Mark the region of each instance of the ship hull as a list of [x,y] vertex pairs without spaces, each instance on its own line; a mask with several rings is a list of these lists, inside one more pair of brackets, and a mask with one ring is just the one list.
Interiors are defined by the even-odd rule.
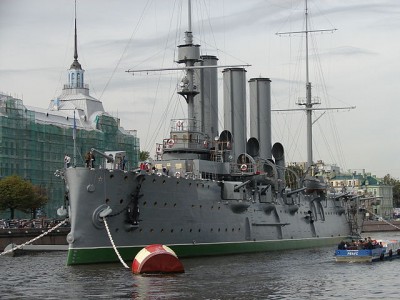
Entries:
[[[299,239],[283,240],[255,241],[236,243],[222,243],[202,244],[180,245],[168,245],[180,258],[214,256],[261,252],[272,251],[301,249],[328,246],[339,244],[338,243],[345,238],[340,237],[322,238]],[[118,261],[118,258],[112,246],[108,247],[94,248],[70,248],[68,252],[67,265],[85,264],[108,263]],[[148,245],[140,245],[142,246],[122,247],[118,247],[118,251],[123,260],[128,262],[132,262],[137,253]]]
[[[137,253],[143,248],[151,244],[164,244],[172,248],[179,257],[205,256],[305,248],[336,244],[350,235],[351,230],[347,218],[331,200],[317,201],[315,196],[299,194],[292,198],[293,202],[289,204],[281,199],[271,202],[261,197],[251,196],[251,191],[243,190],[243,196],[238,199],[226,199],[223,195],[223,182],[218,181],[154,175],[116,170],[77,168],[68,168],[64,173],[70,206],[71,231],[67,238],[69,245],[67,265],[112,262],[119,261],[111,243],[111,238],[124,261],[132,261]],[[111,234],[107,234],[102,213],[108,206],[113,211],[105,217]],[[310,210],[315,213],[310,217]]]

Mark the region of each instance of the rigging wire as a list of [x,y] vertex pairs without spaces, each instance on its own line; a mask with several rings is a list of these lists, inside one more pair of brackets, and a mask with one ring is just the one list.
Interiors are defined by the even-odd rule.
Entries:
[[139,18],[138,22],[137,22],[133,31],[121,55],[118,61],[113,70],[111,75],[103,89],[103,90],[99,98],[99,100],[101,100],[104,94],[115,74],[123,58],[129,47],[132,40],[136,33],[139,28],[139,26],[142,22],[143,18],[151,0],[147,0],[146,4]]
[[[145,143],[144,142],[146,151],[151,149],[151,145],[155,143],[155,140],[160,132],[160,126],[158,126],[158,130],[153,131],[153,134],[149,140],[149,131],[153,128],[149,128],[152,126],[148,126],[147,129]],[[149,124],[153,124],[152,123],[154,117],[154,113],[156,105],[160,84],[161,73],[160,72],[159,77],[157,83],[156,91],[150,116]],[[164,48],[164,54],[163,54],[161,66],[163,66],[165,62],[166,56],[167,51],[171,32],[173,17],[171,17],[170,20],[168,32],[167,37]],[[161,118],[160,121],[165,121],[166,117],[166,110],[164,113],[164,118]],[[173,8],[174,7],[173,11],[175,11],[175,9],[177,1],[176,2],[175,0]],[[176,50],[174,48],[174,58],[175,56],[175,52]],[[177,36],[177,31],[176,34]]]

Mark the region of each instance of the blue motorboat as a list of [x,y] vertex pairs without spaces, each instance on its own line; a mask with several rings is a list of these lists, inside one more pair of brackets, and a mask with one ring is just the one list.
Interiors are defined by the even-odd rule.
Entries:
[[384,241],[386,240],[373,240],[367,239],[369,240],[347,243],[349,242],[341,242],[338,246],[338,248],[335,252],[335,260],[338,262],[366,262],[381,261],[387,259],[397,258],[400,257],[400,242],[396,240]]

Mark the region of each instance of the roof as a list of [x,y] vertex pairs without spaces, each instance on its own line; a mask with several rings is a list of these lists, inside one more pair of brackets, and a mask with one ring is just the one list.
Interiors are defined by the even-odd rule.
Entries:
[[337,175],[333,178],[330,179],[333,180],[357,180],[361,182],[361,185],[383,185],[382,181],[374,176],[369,175],[355,174],[357,175],[349,174],[339,174],[341,175]]

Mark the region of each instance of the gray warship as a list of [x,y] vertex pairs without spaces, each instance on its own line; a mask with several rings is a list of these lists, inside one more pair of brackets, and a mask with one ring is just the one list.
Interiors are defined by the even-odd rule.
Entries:
[[[300,177],[286,167],[283,144],[271,142],[271,80],[267,78],[252,78],[248,80],[250,110],[248,123],[246,114],[246,69],[242,66],[218,66],[216,56],[200,55],[200,45],[194,44],[189,13],[189,29],[185,33],[184,43],[178,46],[177,62],[184,65],[185,75],[179,85],[179,94],[186,99],[188,110],[187,118],[171,120],[169,136],[156,145],[156,159],[149,170],[144,166],[123,170],[116,162],[124,155],[123,148],[118,151],[93,150],[103,160],[101,168],[71,167],[63,169],[60,173],[65,182],[68,216],[71,223],[71,230],[67,237],[69,245],[67,265],[113,262],[118,261],[119,256],[125,261],[131,261],[141,249],[151,244],[165,244],[181,257],[208,256],[326,246],[358,234],[363,214],[358,208],[358,199],[331,191],[321,178],[312,175],[312,153],[309,157],[309,169],[306,175]],[[224,130],[218,132],[218,101],[217,78],[219,68],[223,69]],[[290,187],[285,183],[288,171],[295,179],[295,185]],[[311,132],[311,103],[307,109],[309,132]],[[307,101],[311,102],[311,85],[307,80]],[[246,136],[249,123],[250,137]]]

